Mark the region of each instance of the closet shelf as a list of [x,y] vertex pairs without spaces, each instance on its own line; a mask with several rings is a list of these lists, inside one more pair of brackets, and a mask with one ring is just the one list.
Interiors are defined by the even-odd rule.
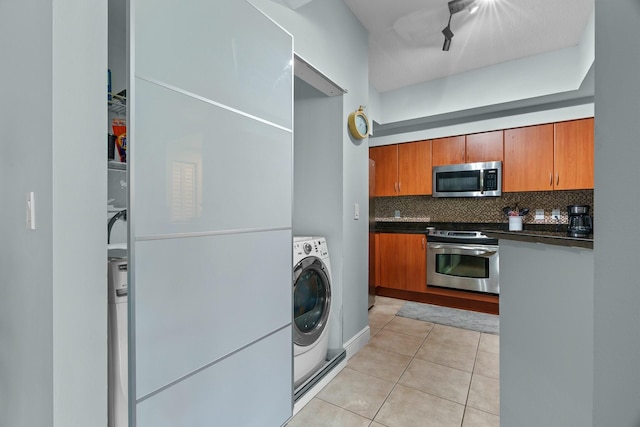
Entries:
[[108,101],[108,110],[116,114],[121,115],[126,115],[127,109],[127,101],[126,96],[115,94],[110,94],[111,98]]

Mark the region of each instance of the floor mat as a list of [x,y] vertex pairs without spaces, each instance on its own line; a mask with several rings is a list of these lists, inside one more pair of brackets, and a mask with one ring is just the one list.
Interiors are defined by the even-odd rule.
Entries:
[[414,302],[406,302],[396,314],[398,316],[466,329],[470,330],[499,335],[499,316],[490,314],[452,308],[420,303]]

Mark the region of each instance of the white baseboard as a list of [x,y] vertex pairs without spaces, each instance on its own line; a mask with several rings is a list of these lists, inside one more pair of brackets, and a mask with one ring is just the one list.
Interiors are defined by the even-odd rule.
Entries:
[[337,365],[301,397],[294,403],[293,414],[294,416],[321,391],[331,380],[337,376],[339,372],[347,366],[347,361],[369,342],[370,336],[370,329],[368,325],[367,326],[343,345],[346,351],[346,358]]
[[343,345],[347,353],[346,357],[347,361],[368,343],[370,339],[370,329],[368,325]]
[[301,397],[295,402],[293,410],[293,414],[294,416],[308,403],[334,378],[338,375],[339,372],[347,366],[347,362],[346,358],[338,364],[319,381],[311,388]]

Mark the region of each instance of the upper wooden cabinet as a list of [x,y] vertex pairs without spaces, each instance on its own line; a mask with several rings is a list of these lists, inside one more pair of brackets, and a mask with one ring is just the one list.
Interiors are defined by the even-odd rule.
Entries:
[[432,193],[431,150],[431,140],[398,144],[398,191],[399,195],[427,195]]
[[375,188],[373,194],[375,196],[392,196],[397,195],[398,159],[398,153],[397,144],[384,146],[374,147],[369,149],[369,156],[375,163]]
[[584,119],[555,123],[554,154],[554,189],[560,190],[579,189],[594,189],[594,118]]
[[531,191],[547,191],[553,189],[553,141],[554,127],[552,123],[543,125],[533,126],[504,130],[504,137],[503,191],[508,192]]
[[426,269],[426,236],[422,234],[378,233],[379,267],[379,286],[417,292],[426,292],[427,288]]
[[504,130],[503,191],[507,192],[588,189],[593,189],[594,149],[594,137],[593,118]]
[[488,132],[466,135],[466,163],[497,161],[503,161],[504,137],[504,132],[501,130]]
[[594,118],[583,119],[503,130],[370,148],[370,158],[375,161],[375,196],[432,195],[432,166],[465,163],[497,161],[503,161],[503,192],[593,189],[594,183]]
[[422,141],[369,148],[369,157],[375,161],[375,183],[374,196],[427,195],[432,194],[431,153],[431,140]]
[[465,163],[465,135],[434,139],[432,142],[432,166],[437,166],[455,164]]
[[494,161],[503,161],[503,130],[488,132],[444,138],[434,139],[432,142],[432,162],[433,166],[466,163]]

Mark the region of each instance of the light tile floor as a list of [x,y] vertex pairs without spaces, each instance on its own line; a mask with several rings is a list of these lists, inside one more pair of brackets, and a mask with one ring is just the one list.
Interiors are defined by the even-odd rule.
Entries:
[[428,427],[432,426],[471,427],[499,427],[499,336],[394,316],[406,301],[377,296],[375,305],[369,312],[371,341],[349,360],[347,367],[342,371],[288,423],[288,427]]

